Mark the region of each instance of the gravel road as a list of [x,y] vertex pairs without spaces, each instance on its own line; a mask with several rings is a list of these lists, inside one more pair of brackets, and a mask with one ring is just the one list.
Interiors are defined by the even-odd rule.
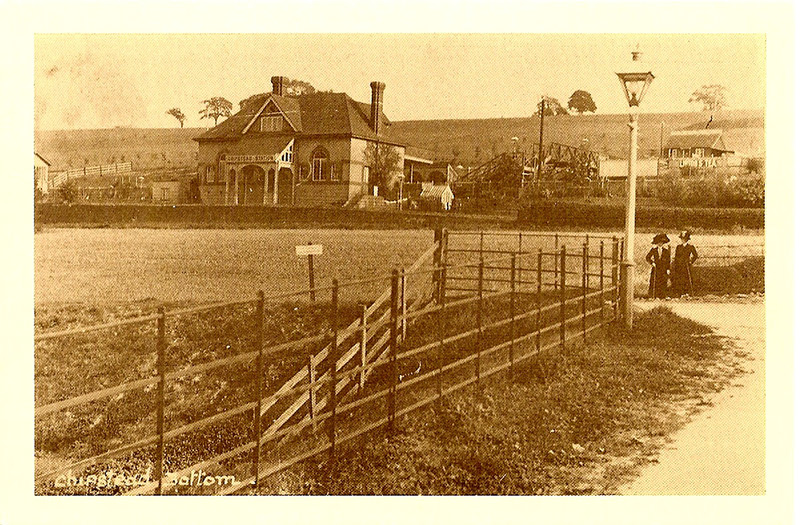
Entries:
[[620,488],[620,493],[626,495],[765,495],[765,308],[761,299],[757,302],[650,302],[636,303],[643,308],[650,308],[659,304],[666,304],[677,314],[710,326],[718,334],[729,338],[739,349],[745,374],[734,380],[733,384],[709,399],[712,406],[696,415],[690,423],[674,435],[671,443],[658,455],[658,462],[646,467],[638,478]]

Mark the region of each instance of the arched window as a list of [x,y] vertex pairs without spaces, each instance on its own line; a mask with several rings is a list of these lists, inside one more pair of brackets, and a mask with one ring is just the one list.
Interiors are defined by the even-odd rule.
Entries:
[[328,164],[329,155],[326,149],[322,147],[318,147],[312,152],[311,161],[312,181],[322,181],[327,180],[326,171]]

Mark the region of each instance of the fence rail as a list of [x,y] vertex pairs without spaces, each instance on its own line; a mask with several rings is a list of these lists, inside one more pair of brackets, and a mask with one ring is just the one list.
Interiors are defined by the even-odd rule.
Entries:
[[[177,437],[194,435],[214,425],[233,425],[227,431],[235,434],[243,424],[249,438],[169,473],[173,477],[234,461],[241,483],[215,491],[223,494],[260,487],[268,477],[310,457],[327,452],[333,460],[340,445],[384,426],[390,434],[395,431],[398,418],[475,383],[477,389],[490,377],[508,369],[511,374],[520,363],[548,349],[561,347],[617,319],[621,244],[616,238],[577,236],[578,246],[571,251],[555,237],[551,253],[525,244],[532,236],[462,232],[452,234],[438,229],[433,243],[410,268],[379,277],[315,288],[331,295],[324,305],[329,325],[319,333],[280,343],[268,343],[264,302],[309,295],[308,289],[267,296],[260,291],[251,299],[181,309],[93,326],[36,335],[37,345],[111,328],[120,329],[155,321],[156,375],[35,407],[37,423],[64,410],[155,385],[155,433],[48,471],[37,469],[37,484],[142,450],[154,466],[154,479],[125,493],[130,495],[168,492],[166,465],[177,465],[166,449]],[[252,307],[252,346],[228,356],[197,364],[168,364],[167,320],[233,305]],[[204,374],[234,366],[245,367],[250,375],[237,403],[174,428],[167,427],[168,385],[182,377]],[[342,292],[359,284],[386,283],[387,287],[354,318],[343,312]],[[271,356],[290,350],[296,358],[295,373],[276,388],[269,388],[265,378]],[[464,248],[477,239],[479,249]]]

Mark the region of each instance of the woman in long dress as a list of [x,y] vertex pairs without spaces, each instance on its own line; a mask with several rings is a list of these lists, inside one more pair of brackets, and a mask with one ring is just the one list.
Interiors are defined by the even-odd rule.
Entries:
[[671,260],[668,236],[664,233],[660,233],[654,237],[652,242],[654,245],[648,253],[645,260],[651,265],[651,270],[649,290],[649,298],[665,298],[667,294],[668,281],[670,272],[670,260]]
[[671,277],[672,285],[672,295],[679,297],[693,294],[693,290],[692,267],[698,257],[695,246],[689,243],[691,236],[689,231],[683,231],[679,236],[682,242],[676,248],[672,265]]

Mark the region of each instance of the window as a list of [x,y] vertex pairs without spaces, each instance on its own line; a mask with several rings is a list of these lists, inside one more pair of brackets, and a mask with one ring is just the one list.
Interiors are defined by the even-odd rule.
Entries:
[[322,181],[327,180],[326,168],[328,165],[328,154],[326,150],[320,147],[315,150],[314,151],[311,158],[312,181]]
[[162,201],[166,201],[169,200],[169,193],[168,188],[162,188],[161,191],[161,199]]
[[363,169],[362,174],[362,178],[363,184],[369,184],[370,178],[370,167],[368,166],[364,166]]
[[340,181],[340,173],[339,169],[340,167],[335,163],[330,163],[330,180],[333,181]]
[[286,150],[282,153],[281,157],[281,161],[289,163],[293,162],[293,144],[290,144]]
[[279,114],[275,115],[268,115],[260,117],[260,131],[265,132],[270,132],[281,131],[283,126],[283,117]]
[[218,172],[220,175],[219,180],[220,178],[220,182],[222,181],[223,175],[226,171],[226,165],[225,161],[227,155],[223,154],[219,156],[218,168]]
[[206,169],[206,178],[205,176],[206,183],[213,183],[214,181],[214,167],[212,166],[207,166]]

